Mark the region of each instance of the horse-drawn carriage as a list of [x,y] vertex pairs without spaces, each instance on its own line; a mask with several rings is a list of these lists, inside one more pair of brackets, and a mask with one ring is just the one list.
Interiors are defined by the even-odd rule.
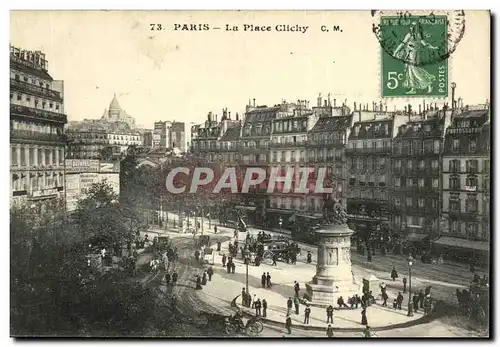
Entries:
[[262,258],[265,263],[269,264],[273,264],[273,259],[276,255],[277,260],[281,260],[286,261],[292,257],[300,255],[300,248],[298,248],[297,244],[287,239],[272,239],[265,243],[264,242],[263,253]]
[[467,314],[469,316],[483,324],[487,323],[488,319],[488,312],[490,303],[489,298],[489,287],[487,286],[472,282],[468,289],[470,290],[464,289],[461,292],[458,288],[456,291],[457,298],[459,305]]
[[263,325],[260,319],[256,317],[251,318],[244,324],[240,324],[239,320],[233,318],[236,316],[230,315],[224,315],[215,313],[211,313],[202,311],[198,316],[196,323],[198,327],[205,328],[216,329],[223,332],[228,335],[233,335],[236,333],[244,333],[249,336],[253,337],[259,335],[263,330]]

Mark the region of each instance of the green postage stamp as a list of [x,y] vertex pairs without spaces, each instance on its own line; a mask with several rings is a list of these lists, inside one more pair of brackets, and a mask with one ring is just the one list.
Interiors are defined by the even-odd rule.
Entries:
[[446,15],[435,15],[413,16],[408,14],[402,15],[394,16],[381,16],[378,34],[382,49],[381,58],[381,89],[382,97],[448,97],[448,58],[451,52],[448,46],[448,19]]

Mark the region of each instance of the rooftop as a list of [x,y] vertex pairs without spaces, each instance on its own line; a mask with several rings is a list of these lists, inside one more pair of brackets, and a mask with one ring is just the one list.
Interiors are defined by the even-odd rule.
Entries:
[[344,130],[351,125],[353,115],[348,116],[330,117],[323,117],[318,119],[318,120],[310,132],[326,132],[340,130]]

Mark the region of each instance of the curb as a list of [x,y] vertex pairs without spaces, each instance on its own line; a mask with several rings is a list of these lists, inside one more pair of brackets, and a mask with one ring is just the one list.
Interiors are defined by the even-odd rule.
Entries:
[[[408,322],[393,324],[382,327],[371,327],[371,331],[383,331],[402,328],[405,328],[423,324],[428,323],[436,319],[435,314],[430,314]],[[299,329],[315,331],[320,331],[325,332],[326,326],[305,325],[301,324],[292,326]],[[245,308],[241,308],[237,303],[237,298],[241,295],[237,295],[231,302],[231,307],[235,307],[241,310],[244,316],[251,317],[256,317],[249,309]],[[365,327],[353,328],[332,327],[334,331],[343,332],[365,332]],[[283,328],[285,322],[281,322],[265,317],[257,317],[267,324]]]

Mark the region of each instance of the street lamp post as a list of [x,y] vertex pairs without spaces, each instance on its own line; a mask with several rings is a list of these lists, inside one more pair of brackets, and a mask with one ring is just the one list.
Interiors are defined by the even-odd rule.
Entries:
[[246,273],[246,293],[249,293],[249,285],[248,281],[249,277],[249,260],[248,253],[245,253],[245,257]]
[[409,289],[408,308],[408,317],[412,317],[413,316],[412,301],[412,294],[411,279],[412,281],[411,273],[411,269],[413,261],[414,260],[411,255],[408,258],[408,264],[409,282]]
[[282,226],[283,222],[281,217],[279,218],[279,222],[280,234],[282,231]]

